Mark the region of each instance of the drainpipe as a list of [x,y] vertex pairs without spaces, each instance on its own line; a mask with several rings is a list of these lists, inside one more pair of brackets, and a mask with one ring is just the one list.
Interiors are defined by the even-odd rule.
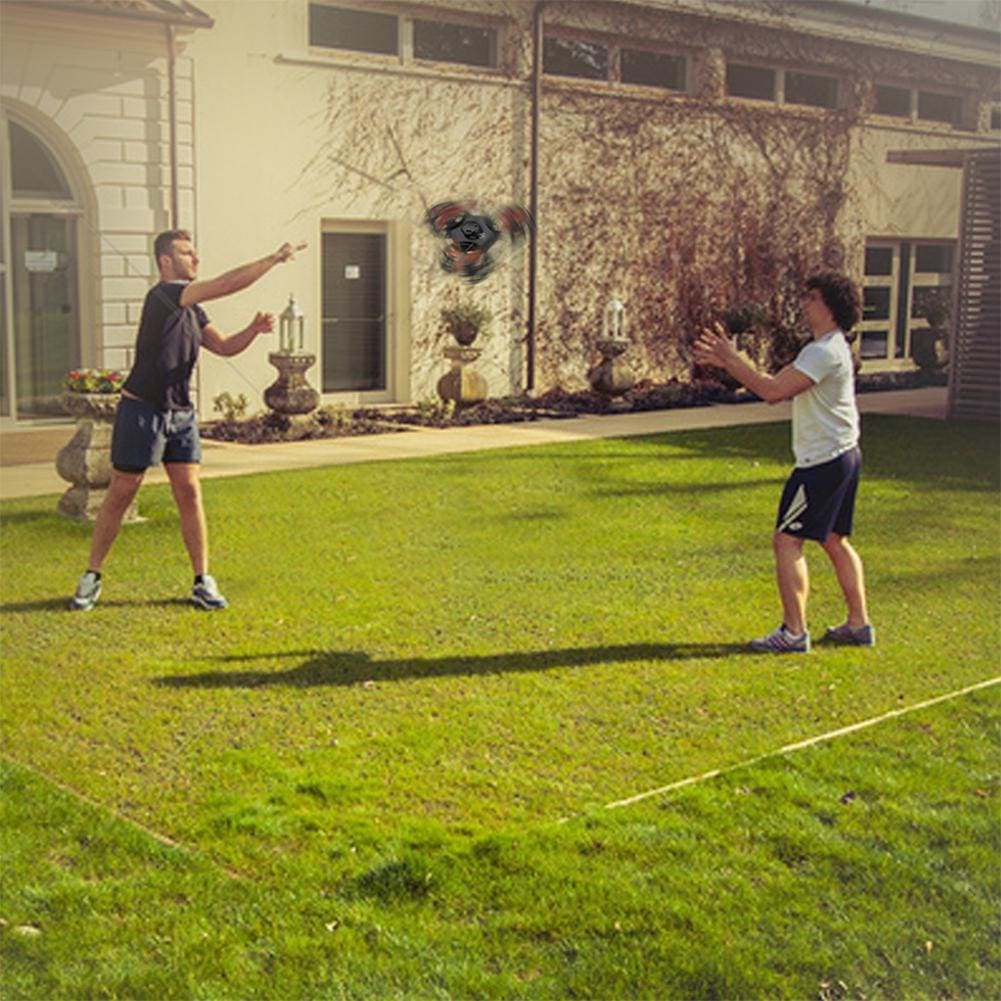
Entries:
[[538,168],[539,128],[543,47],[543,10],[547,0],[537,0],[533,13],[533,58],[532,81],[531,126],[530,211],[536,228],[529,246],[530,264],[529,268],[528,315],[526,346],[526,392],[532,392],[535,387],[535,350],[537,289],[539,225],[538,198]]
[[166,24],[168,79],[169,130],[170,186],[170,229],[176,229],[179,225],[178,177],[177,132],[177,99],[176,76],[175,31],[173,24]]

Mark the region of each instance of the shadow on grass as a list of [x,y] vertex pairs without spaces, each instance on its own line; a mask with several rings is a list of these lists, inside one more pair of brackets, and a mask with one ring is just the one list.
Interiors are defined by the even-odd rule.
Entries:
[[171,675],[154,678],[153,683],[162,687],[236,688],[281,685],[306,687],[323,685],[350,686],[361,684],[458,675],[469,676],[497,673],[539,671],[562,667],[583,667],[598,664],[716,658],[752,653],[745,644],[723,643],[645,643],[471,656],[458,655],[438,658],[414,658],[374,661],[367,653],[355,651],[295,651],[267,654],[211,658],[225,662],[296,657],[310,657],[304,663],[285,671],[212,671],[188,675]]
[[[158,607],[181,606],[194,609],[187,597],[173,597],[160,599],[99,600],[98,604],[87,614],[98,615],[102,609],[129,607]],[[17,602],[0,605],[0,614],[23,612],[69,612],[69,594],[64,596],[23,602]]]

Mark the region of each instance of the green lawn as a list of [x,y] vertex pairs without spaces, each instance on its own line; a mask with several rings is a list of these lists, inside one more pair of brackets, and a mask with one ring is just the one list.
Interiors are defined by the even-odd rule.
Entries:
[[[768,542],[780,487],[788,470],[788,427],[768,425],[206,481],[215,574],[233,606],[222,614],[201,614],[182,602],[191,582],[167,488],[145,488],[139,502],[147,523],[126,527],[106,566],[104,596],[92,614],[69,615],[64,603],[86,561],[88,530],[54,517],[54,498],[3,504],[3,863],[0,989],[5,997],[470,997],[985,998],[999,996],[999,688],[986,688],[799,752],[775,756],[690,787],[610,812],[604,805],[708,770],[735,766],[788,744],[998,676],[1000,551],[998,429],[985,425],[867,417],[855,542],[865,561],[879,645],[872,651],[817,646],[811,655],[769,659],[746,654],[744,642],[779,621]],[[813,633],[842,618],[837,584],[819,548],[813,547]],[[177,841],[166,847],[123,817]]]

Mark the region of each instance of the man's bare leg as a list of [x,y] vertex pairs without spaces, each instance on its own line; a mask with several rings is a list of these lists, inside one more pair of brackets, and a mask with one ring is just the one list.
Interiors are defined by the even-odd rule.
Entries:
[[198,463],[170,462],[165,465],[176,505],[179,511],[182,536],[191,561],[193,571],[196,576],[207,573],[208,555],[207,529],[203,506],[199,474],[201,469]]
[[847,537],[830,532],[826,541],[822,545],[833,565],[848,608],[847,624],[854,629],[860,629],[868,623],[863,565],[861,559],[850,543]]
[[118,534],[125,514],[135,497],[144,477],[144,472],[128,473],[113,468],[111,482],[94,524],[89,557],[88,570],[99,572]]
[[800,635],[806,632],[806,606],[809,588],[809,582],[807,566],[803,551],[803,540],[780,531],[776,531],[773,536],[773,546],[776,564],[776,575],[783,611],[783,620],[787,630],[794,635]]

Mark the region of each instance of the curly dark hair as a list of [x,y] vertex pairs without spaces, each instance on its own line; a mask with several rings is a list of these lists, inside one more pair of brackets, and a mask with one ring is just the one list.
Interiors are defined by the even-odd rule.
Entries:
[[842,331],[846,334],[863,318],[861,297],[857,286],[849,277],[839,272],[826,271],[812,275],[806,280],[805,287],[809,290],[815,289],[819,291],[824,302]]

